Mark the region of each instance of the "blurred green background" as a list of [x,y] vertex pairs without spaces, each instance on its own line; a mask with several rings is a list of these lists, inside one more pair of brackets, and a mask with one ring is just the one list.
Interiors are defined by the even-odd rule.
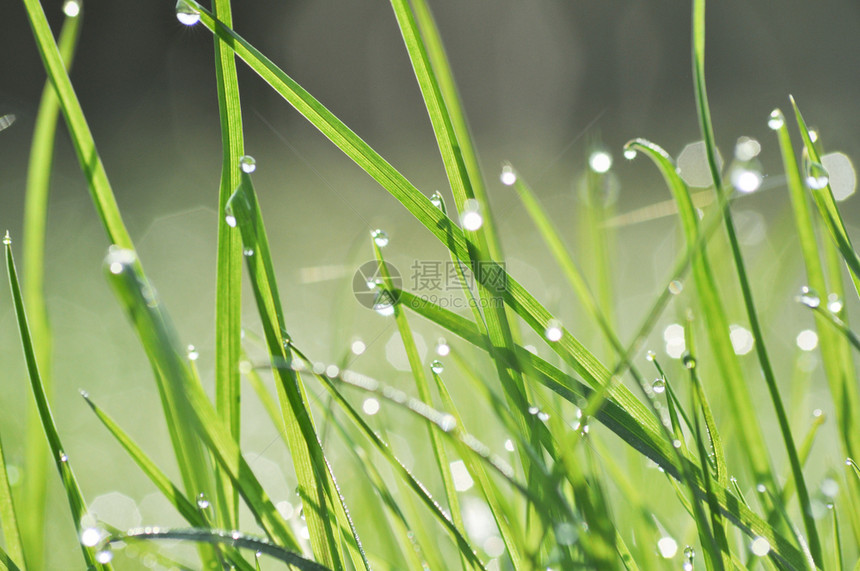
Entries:
[[[574,249],[587,258],[589,245],[577,242],[578,187],[589,151],[599,144],[614,155],[618,195],[614,208],[621,214],[670,197],[647,161],[622,161],[621,146],[632,137],[648,137],[675,155],[699,137],[692,92],[688,3],[675,0],[566,2],[498,0],[491,2],[437,2],[432,5],[455,72],[480,155],[511,272],[599,354],[604,355],[596,328],[581,320],[564,283],[510,189],[497,182],[502,161],[510,161],[535,188]],[[202,377],[211,382],[213,365],[214,276],[220,143],[211,34],[177,23],[171,2],[91,2],[85,6],[82,34],[72,77],[140,257],[172,314],[184,341],[197,346]],[[760,139],[767,191],[739,200],[735,208],[772,350],[787,356],[776,365],[786,390],[796,364],[795,335],[813,323],[810,314],[791,300],[802,283],[799,253],[786,217],[789,199],[780,183],[779,153],[765,120],[774,107],[788,108],[788,93],[795,95],[808,121],[820,130],[825,150],[860,157],[860,4],[852,0],[768,2],[729,0],[711,3],[708,14],[708,85],[718,144],[728,158],[739,135]],[[340,360],[355,337],[369,347],[351,366],[395,384],[399,377],[394,323],[358,305],[351,296],[350,279],[360,263],[372,258],[367,232],[380,226],[392,237],[386,254],[406,277],[413,260],[447,260],[445,252],[401,207],[240,63],[247,152],[257,159],[256,183],[272,242],[290,333],[303,350],[326,363]],[[107,246],[68,138],[61,126],[49,212],[46,294],[55,335],[55,413],[68,450],[88,499],[118,491],[135,500],[137,513],[113,495],[102,501],[127,517],[116,526],[180,523],[86,408],[77,389],[87,389],[162,465],[173,466],[149,365],[100,273]],[[390,6],[386,2],[313,1],[235,3],[235,29],[325,104],[427,194],[439,189],[450,198],[432,133]],[[21,3],[9,0],[0,11],[0,115],[14,114],[18,120],[0,134],[0,227],[20,238],[27,155],[44,74]],[[680,243],[674,219],[667,217],[619,227],[615,259],[616,309],[622,339],[628,339],[664,282]],[[29,394],[8,289],[0,286],[0,430],[11,464],[23,458],[22,419]],[[274,499],[291,495],[292,476],[282,474],[285,454],[249,394],[243,445]],[[56,517],[55,569],[76,556],[73,530],[65,517]],[[802,409],[828,408],[828,398],[814,355],[808,356],[812,387]],[[857,198],[841,203],[849,232],[857,230]],[[61,2],[44,4],[55,30],[61,19]],[[430,352],[440,332],[417,325]],[[68,509],[55,487],[49,505],[63,515]],[[258,320],[247,298],[246,326],[253,331]],[[829,462],[838,448],[821,452]]]

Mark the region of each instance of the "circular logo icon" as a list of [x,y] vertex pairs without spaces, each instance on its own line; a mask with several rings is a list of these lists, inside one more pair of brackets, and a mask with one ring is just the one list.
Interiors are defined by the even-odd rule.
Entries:
[[379,312],[384,312],[391,309],[398,302],[398,292],[389,290],[385,286],[386,281],[384,277],[386,273],[390,278],[390,287],[400,290],[402,286],[402,279],[396,268],[388,262],[380,262],[373,260],[362,264],[355,273],[353,280],[353,292],[357,301],[363,306]]

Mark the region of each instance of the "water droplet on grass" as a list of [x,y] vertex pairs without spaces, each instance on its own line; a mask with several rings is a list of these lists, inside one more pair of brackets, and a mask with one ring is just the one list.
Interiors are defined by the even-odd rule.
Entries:
[[196,349],[194,345],[188,345],[187,350],[187,356],[190,361],[194,361],[198,359],[199,357],[199,353]]
[[650,362],[654,362],[656,358],[656,353],[652,350],[648,350],[646,354],[646,359]]
[[430,198],[431,203],[437,208],[442,209],[444,203],[442,195],[437,191],[432,194]]
[[635,159],[638,154],[638,153],[635,149],[631,148],[628,148],[623,151],[624,158],[628,160],[632,160]]
[[654,392],[658,394],[665,392],[666,386],[666,381],[662,378],[656,378],[652,384],[651,387]]
[[562,324],[559,320],[555,319],[551,319],[548,323],[544,333],[547,340],[551,342],[557,342],[562,338],[563,334]]
[[12,241],[9,231],[7,230],[3,239],[3,244],[5,245],[9,245],[13,242]]
[[256,162],[254,158],[249,155],[245,155],[240,158],[239,163],[240,167],[243,172],[248,174],[253,173],[256,169]]
[[608,172],[612,165],[612,156],[607,152],[603,150],[594,151],[589,157],[588,161],[590,169],[598,174],[602,174]]
[[236,227],[237,223],[236,219],[233,215],[229,214],[228,213],[225,217],[226,224],[230,227]]
[[467,199],[464,203],[464,209],[460,218],[462,226],[465,230],[474,231],[480,229],[483,223],[483,219],[480,213],[480,205],[478,201],[474,199]]
[[696,359],[689,353],[685,353],[682,359],[683,363],[686,368],[691,370],[696,367]]
[[517,177],[516,173],[511,165],[503,165],[501,173],[500,180],[504,185],[509,186],[513,185],[517,182]]
[[820,306],[820,298],[818,294],[814,289],[804,286],[801,290],[800,294],[796,297],[796,301],[800,302],[809,307],[814,309]]
[[752,540],[750,545],[750,549],[753,554],[757,556],[762,557],[766,556],[769,552],[771,548],[769,541],[763,537],[759,536]]
[[113,557],[113,552],[108,549],[98,551],[95,555],[95,558],[97,562],[102,564],[106,564],[112,561]]
[[671,537],[665,536],[658,539],[657,546],[658,550],[661,556],[666,559],[671,559],[677,554],[678,546],[676,541]]
[[82,545],[89,547],[94,547],[98,545],[102,538],[102,534],[100,530],[96,528],[90,527],[82,531],[80,539]]
[[695,551],[692,546],[687,545],[684,550],[684,556],[686,560],[683,567],[687,571],[691,571],[693,568],[693,561],[695,557]]
[[63,5],[63,11],[65,15],[71,18],[75,18],[80,14],[81,8],[80,3],[76,0],[67,0]]
[[438,360],[435,360],[431,362],[430,366],[432,371],[437,374],[441,374],[444,370],[444,366],[442,362]]
[[371,236],[374,242],[378,247],[383,248],[389,244],[389,238],[386,232],[380,229],[376,229],[371,232]]
[[61,451],[59,455],[59,458],[60,462],[65,463],[68,461],[68,457],[65,453]]
[[200,21],[200,14],[194,7],[185,0],[178,0],[175,8],[176,12],[176,16],[179,22],[187,26],[192,26],[196,24]]
[[199,509],[204,510],[210,508],[210,503],[206,497],[204,493],[200,493],[197,498],[197,505]]
[[778,130],[782,128],[785,122],[784,115],[780,109],[774,109],[770,114],[768,121],[768,127],[773,130]]
[[668,290],[671,294],[676,295],[680,294],[683,290],[683,283],[678,280],[672,280],[668,286]]
[[243,249],[243,255],[247,257],[253,256],[254,254],[254,250],[251,248],[247,248]]
[[805,162],[805,182],[810,189],[817,190],[825,189],[829,182],[829,174],[824,166],[817,162],[807,159]]
[[828,295],[827,309],[832,313],[838,313],[842,311],[843,307],[843,303],[838,294],[832,293]]

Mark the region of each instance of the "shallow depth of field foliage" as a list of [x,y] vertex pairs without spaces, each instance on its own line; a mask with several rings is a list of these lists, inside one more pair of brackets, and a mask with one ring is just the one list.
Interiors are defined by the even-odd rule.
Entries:
[[[419,188],[268,55],[234,29],[230,0],[178,0],[175,13],[189,43],[213,42],[222,157],[220,186],[209,190],[214,217],[189,220],[182,237],[190,246],[211,235],[214,264],[203,277],[184,264],[182,247],[166,254],[176,265],[159,277],[190,290],[175,298],[197,308],[196,280],[214,279],[211,336],[203,350],[184,337],[147,266],[140,230],[126,225],[94,134],[68,74],[85,21],[79,0],[65,1],[62,30],[51,30],[40,0],[22,0],[47,75],[30,147],[22,234],[3,239],[10,295],[0,299],[23,364],[2,365],[4,394],[26,390],[28,402],[0,432],[0,569],[536,569],[859,569],[860,539],[860,390],[855,358],[860,342],[851,325],[860,286],[860,263],[842,207],[857,182],[849,158],[828,148],[828,134],[812,130],[802,102],[780,93],[754,130],[767,135],[717,151],[720,123],[712,121],[707,86],[705,0],[689,1],[691,80],[690,97],[699,132],[685,135],[697,142],[674,158],[646,134],[611,149],[592,131],[577,143],[579,172],[565,200],[575,214],[565,219],[543,199],[540,176],[480,160],[440,32],[426,0],[392,0],[390,25],[399,31],[439,154],[421,159],[445,170],[445,188]],[[59,279],[75,288],[76,276],[100,271],[96,264],[48,272],[49,201],[55,144],[68,136],[104,233],[102,274],[112,296],[101,303],[126,319],[117,337],[137,339],[131,347],[86,346],[87,331],[104,326],[85,315],[61,323],[79,335],[89,369],[112,367],[115,385],[146,378],[107,399],[80,377],[78,400],[57,384],[65,359],[52,348],[52,301],[45,299],[46,280]],[[400,206],[398,225],[420,228],[411,240],[399,240],[383,218],[368,221],[354,209],[361,237],[352,244],[329,240],[334,222],[323,215],[298,241],[278,238],[306,212],[285,181],[266,177],[267,162],[255,160],[243,124],[261,111],[241,105],[244,81],[261,81],[361,170],[371,201]],[[668,189],[658,204],[629,206],[618,174],[630,161],[649,165],[642,173]],[[322,287],[330,311],[313,317],[317,329],[290,321],[294,287],[284,276]],[[623,229],[649,221],[661,224],[660,254],[630,259]],[[303,159],[326,189],[301,204],[346,199],[325,173]],[[124,474],[111,492],[103,490],[95,467]],[[767,218],[746,206],[766,191],[771,198]],[[780,159],[777,172],[764,172],[760,155],[765,148]],[[86,424],[69,426],[70,409],[88,411]],[[308,263],[298,272],[282,270],[294,254]],[[4,114],[0,130],[16,128],[14,115]],[[504,256],[510,248],[525,253],[526,262]],[[285,139],[285,153],[304,156]],[[159,244],[157,227],[145,239]]]

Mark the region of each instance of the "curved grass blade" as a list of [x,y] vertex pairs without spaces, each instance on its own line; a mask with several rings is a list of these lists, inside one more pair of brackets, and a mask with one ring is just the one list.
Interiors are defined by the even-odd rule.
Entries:
[[[766,348],[762,329],[760,325],[752,293],[731,214],[726,209],[724,219],[733,260],[735,264],[745,308],[755,342],[754,346],[775,411],[786,451],[796,484],[804,524],[808,538],[809,550],[816,561],[822,561],[821,546],[815,521],[813,517],[810,499],[787,416],[776,382],[775,377]],[[716,146],[706,90],[704,65],[705,53],[705,0],[693,0],[693,69],[695,93],[700,126],[704,139],[707,157],[717,195],[721,196],[725,193],[718,168]]]
[[134,540],[177,540],[208,543],[214,545],[228,545],[236,548],[253,549],[259,556],[266,555],[283,562],[302,571],[331,571],[330,568],[305,558],[294,552],[272,543],[266,539],[248,535],[235,531],[215,530],[202,528],[178,529],[163,529],[154,527],[152,528],[138,528],[110,538],[111,542]]
[[[28,316],[34,347],[46,394],[50,402],[52,393],[52,340],[44,294],[44,272],[45,232],[56,129],[60,111],[59,102],[52,83],[49,79],[42,92],[30,149],[25,197],[23,236],[23,295],[28,308]],[[44,566],[44,554],[47,472],[49,453],[43,436],[38,414],[34,406],[30,406],[27,415],[27,450],[25,462],[27,477],[24,482],[24,504],[28,515],[23,521],[22,531],[27,548],[29,565],[38,569]],[[65,17],[58,41],[60,55],[68,70],[71,66],[80,30],[81,16]]]
[[[277,366],[273,369],[276,377],[283,418],[301,496],[306,505],[305,513],[315,556],[324,564],[332,567],[336,570],[344,568],[336,525],[352,530],[352,537],[344,538],[356,567],[369,566],[349,517],[347,508],[336,488],[336,483],[325,458],[313,421],[302,381],[296,372],[287,367]],[[227,213],[241,233],[250,280],[265,333],[266,342],[272,362],[277,365],[291,363],[292,356],[263,220],[249,173],[241,172],[241,182],[228,202]]]
[[[86,391],[81,391],[81,395],[99,420],[129,455],[135,463],[170,503],[191,526],[200,528],[209,527],[212,522],[208,520],[199,504],[195,505],[184,494],[134,441],[115,421],[93,402]],[[251,567],[238,553],[228,548],[226,552],[231,564],[245,571],[251,571]]]
[[9,555],[6,551],[0,548],[0,570],[5,571],[20,571],[20,568],[15,562]]
[[[241,349],[241,279],[242,247],[240,234],[229,226],[223,215],[218,218],[218,237],[216,271],[215,380],[216,408],[228,424],[234,440],[240,442],[240,376],[238,367]],[[220,38],[215,37],[215,64],[222,145],[222,168],[217,212],[223,213],[230,196],[240,181],[239,159],[244,155],[244,141],[237,73],[234,53]],[[228,500],[219,512],[219,525],[225,528],[238,527],[238,507],[239,495],[225,475],[219,473],[220,489],[230,492]],[[231,0],[214,0],[213,13],[228,26],[232,25]]]
[[230,435],[229,428],[217,413],[200,385],[194,382],[190,374],[182,345],[179,341],[167,314],[151,286],[142,275],[134,251],[113,248],[106,261],[108,279],[123,307],[129,315],[147,353],[157,377],[163,377],[161,386],[169,405],[168,412],[183,415],[182,421],[198,443],[202,441],[218,463],[230,476],[258,523],[271,540],[291,549],[300,550],[298,543],[256,478],[241,454],[239,447]]
[[120,215],[111,187],[81,107],[73,88],[61,56],[48,24],[44,11],[39,0],[23,0],[38,49],[50,81],[54,87],[62,109],[80,165],[88,181],[92,199],[104,227],[112,244],[125,248],[132,248],[132,242]]
[[[78,537],[81,533],[80,520],[87,512],[86,504],[69,460],[64,450],[42,382],[29,328],[20,286],[12,253],[11,240],[7,231],[4,239],[7,270],[22,345],[32,392],[51,454],[59,472],[71,510]],[[95,569],[111,569],[110,565],[100,563],[96,560],[94,549],[80,544],[86,563]]]

